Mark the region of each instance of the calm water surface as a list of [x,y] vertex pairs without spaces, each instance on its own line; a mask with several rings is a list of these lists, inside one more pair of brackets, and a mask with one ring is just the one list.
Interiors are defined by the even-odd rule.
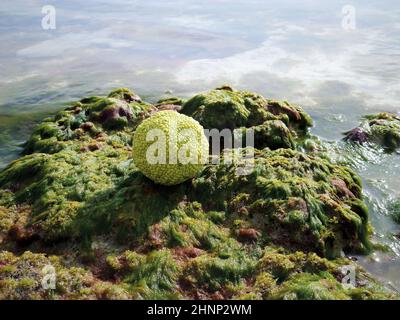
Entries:
[[[247,0],[239,1],[205,0],[201,1],[69,0],[2,0],[0,6],[0,168],[18,156],[20,145],[27,137],[34,124],[45,116],[62,108],[68,102],[90,94],[104,94],[114,87],[127,86],[151,102],[169,93],[186,97],[228,82],[238,89],[248,89],[276,99],[285,99],[303,106],[317,120],[313,132],[326,140],[340,140],[342,132],[355,126],[362,114],[386,110],[400,113],[400,3],[396,1],[350,1],[355,10],[356,23],[354,31],[342,28],[342,9],[349,1],[277,1]],[[367,161],[355,156],[352,165],[362,176],[371,211],[371,219],[375,229],[375,239],[390,246],[392,253],[360,258],[361,263],[370,271],[400,289],[400,241],[395,235],[400,233],[400,228],[394,224],[388,214],[387,203],[400,195],[400,154],[382,155],[372,151],[363,154]],[[43,30],[41,26],[42,6],[51,4],[56,8],[56,30]]]

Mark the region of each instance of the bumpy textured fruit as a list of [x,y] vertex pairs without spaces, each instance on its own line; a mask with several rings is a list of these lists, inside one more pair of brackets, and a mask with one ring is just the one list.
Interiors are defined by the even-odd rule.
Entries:
[[204,165],[208,159],[208,152],[209,148],[207,139],[204,133],[204,129],[197,121],[190,117],[178,113],[174,111],[161,111],[141,123],[135,133],[133,141],[133,159],[135,164],[144,175],[156,183],[164,185],[176,185],[196,176],[202,171]]

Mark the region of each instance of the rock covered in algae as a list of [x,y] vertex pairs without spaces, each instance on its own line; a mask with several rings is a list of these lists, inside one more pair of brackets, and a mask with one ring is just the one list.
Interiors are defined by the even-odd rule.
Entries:
[[356,128],[345,133],[345,140],[353,142],[364,143],[369,142],[377,144],[389,150],[394,150],[400,147],[400,116],[392,113],[382,112],[382,113],[365,116],[361,124]]
[[[159,298],[234,299],[387,299],[396,297],[348,259],[341,258],[342,252],[369,250],[369,229],[367,212],[362,201],[360,179],[347,167],[332,164],[329,159],[291,150],[294,146],[288,142],[271,144],[275,134],[268,129],[268,120],[280,128],[285,141],[295,141],[305,136],[311,120],[301,109],[282,102],[274,103],[256,94],[237,92],[225,87],[202,95],[202,104],[196,104],[197,96],[185,102],[179,99],[164,100],[155,105],[144,102],[134,93],[126,89],[115,90],[107,97],[86,98],[39,124],[25,146],[25,155],[0,172],[0,297],[15,299],[33,298],[48,299],[155,299]],[[199,177],[174,186],[163,186],[155,184],[141,173],[132,161],[132,139],[138,126],[144,119],[161,110],[181,110],[208,127],[214,120],[226,124],[218,114],[222,96],[227,102],[226,116],[241,130],[260,127],[257,148],[268,146],[272,149],[256,150],[253,170],[248,175],[236,176],[237,169],[248,162],[235,152],[239,159],[227,164],[222,156],[219,164],[209,164]],[[40,284],[43,267],[50,264],[56,269],[56,289],[46,290]],[[344,288],[341,284],[343,277],[341,267],[351,265],[357,268],[355,288]],[[210,107],[216,93],[216,107]]]
[[311,250],[323,256],[333,257],[339,256],[342,250],[356,249],[362,252],[368,251],[370,247],[368,237],[369,230],[367,209],[362,200],[360,179],[353,171],[346,167],[332,164],[329,160],[288,149],[279,149],[274,151],[264,150],[255,153],[254,167],[249,175],[236,175],[237,168],[243,165],[243,159],[231,164],[210,165],[199,178],[194,180],[192,189],[197,200],[201,202],[209,209],[229,212],[229,223],[242,227],[259,229],[266,241],[281,245],[290,243],[291,247],[307,251]]
[[211,91],[199,94],[186,101],[182,106],[181,112],[192,117],[200,122],[206,129],[237,129],[254,128],[255,132],[255,141],[256,147],[261,148],[268,147],[272,149],[283,148],[295,148],[295,139],[301,137],[305,134],[308,127],[312,126],[312,119],[301,107],[285,102],[267,99],[258,94],[245,91],[237,91],[228,86],[224,86]]
[[156,110],[152,105],[141,101],[139,96],[125,88],[112,91],[107,97],[89,97],[77,102],[70,107],[45,120],[35,128],[30,138],[25,144],[24,153],[29,154],[34,152],[55,153],[65,149],[81,147],[84,141],[91,142],[95,142],[104,140],[107,132],[117,131],[120,133],[115,135],[125,139],[129,139],[124,133],[131,130],[143,119]]
[[35,300],[40,299],[125,299],[129,298],[129,294],[121,287],[95,278],[91,272],[78,266],[69,266],[65,259],[55,256],[48,257],[44,254],[27,251],[18,256],[8,251],[0,251],[0,300],[11,299]]
[[395,222],[399,223],[400,225],[400,198],[392,202],[389,207],[389,212],[393,218]]
[[196,176],[200,173],[208,159],[209,146],[203,128],[197,121],[190,117],[178,113],[170,110],[168,111],[160,111],[140,124],[134,134],[133,149],[133,159],[136,165],[143,174],[155,182],[164,185],[176,185]]

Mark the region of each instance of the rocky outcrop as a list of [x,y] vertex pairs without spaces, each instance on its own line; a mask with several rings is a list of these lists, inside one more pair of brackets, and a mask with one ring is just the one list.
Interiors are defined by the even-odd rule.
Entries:
[[[0,298],[19,299],[156,299],[160,298],[201,299],[386,299],[397,298],[344,255],[351,252],[366,253],[371,250],[370,239],[371,230],[359,177],[348,167],[332,163],[327,157],[307,154],[299,150],[312,120],[301,108],[285,102],[272,101],[253,93],[237,91],[225,86],[186,100],[177,98],[165,99],[154,105],[144,102],[134,93],[126,89],[115,90],[106,97],[85,98],[38,125],[25,146],[24,155],[0,172]],[[250,163],[252,170],[243,176],[236,173],[251,160],[243,156],[250,148],[225,152],[216,163],[207,165],[199,176],[176,186],[159,186],[143,176],[132,162],[132,138],[140,121],[160,110],[176,110],[194,118],[207,128],[255,129],[254,161]],[[53,265],[56,277],[56,288],[50,293],[41,286],[40,272],[47,265]],[[342,287],[343,266],[353,266],[357,271],[355,287]],[[232,161],[225,161],[230,155]]]

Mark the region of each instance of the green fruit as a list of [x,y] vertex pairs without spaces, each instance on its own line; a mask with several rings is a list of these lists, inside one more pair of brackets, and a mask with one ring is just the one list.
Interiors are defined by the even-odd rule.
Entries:
[[138,127],[134,135],[133,144],[133,159],[135,164],[144,175],[156,183],[164,185],[176,185],[196,176],[202,171],[204,165],[208,159],[208,152],[209,148],[207,139],[204,133],[204,129],[197,121],[190,117],[178,113],[174,111],[161,111],[141,123]]

